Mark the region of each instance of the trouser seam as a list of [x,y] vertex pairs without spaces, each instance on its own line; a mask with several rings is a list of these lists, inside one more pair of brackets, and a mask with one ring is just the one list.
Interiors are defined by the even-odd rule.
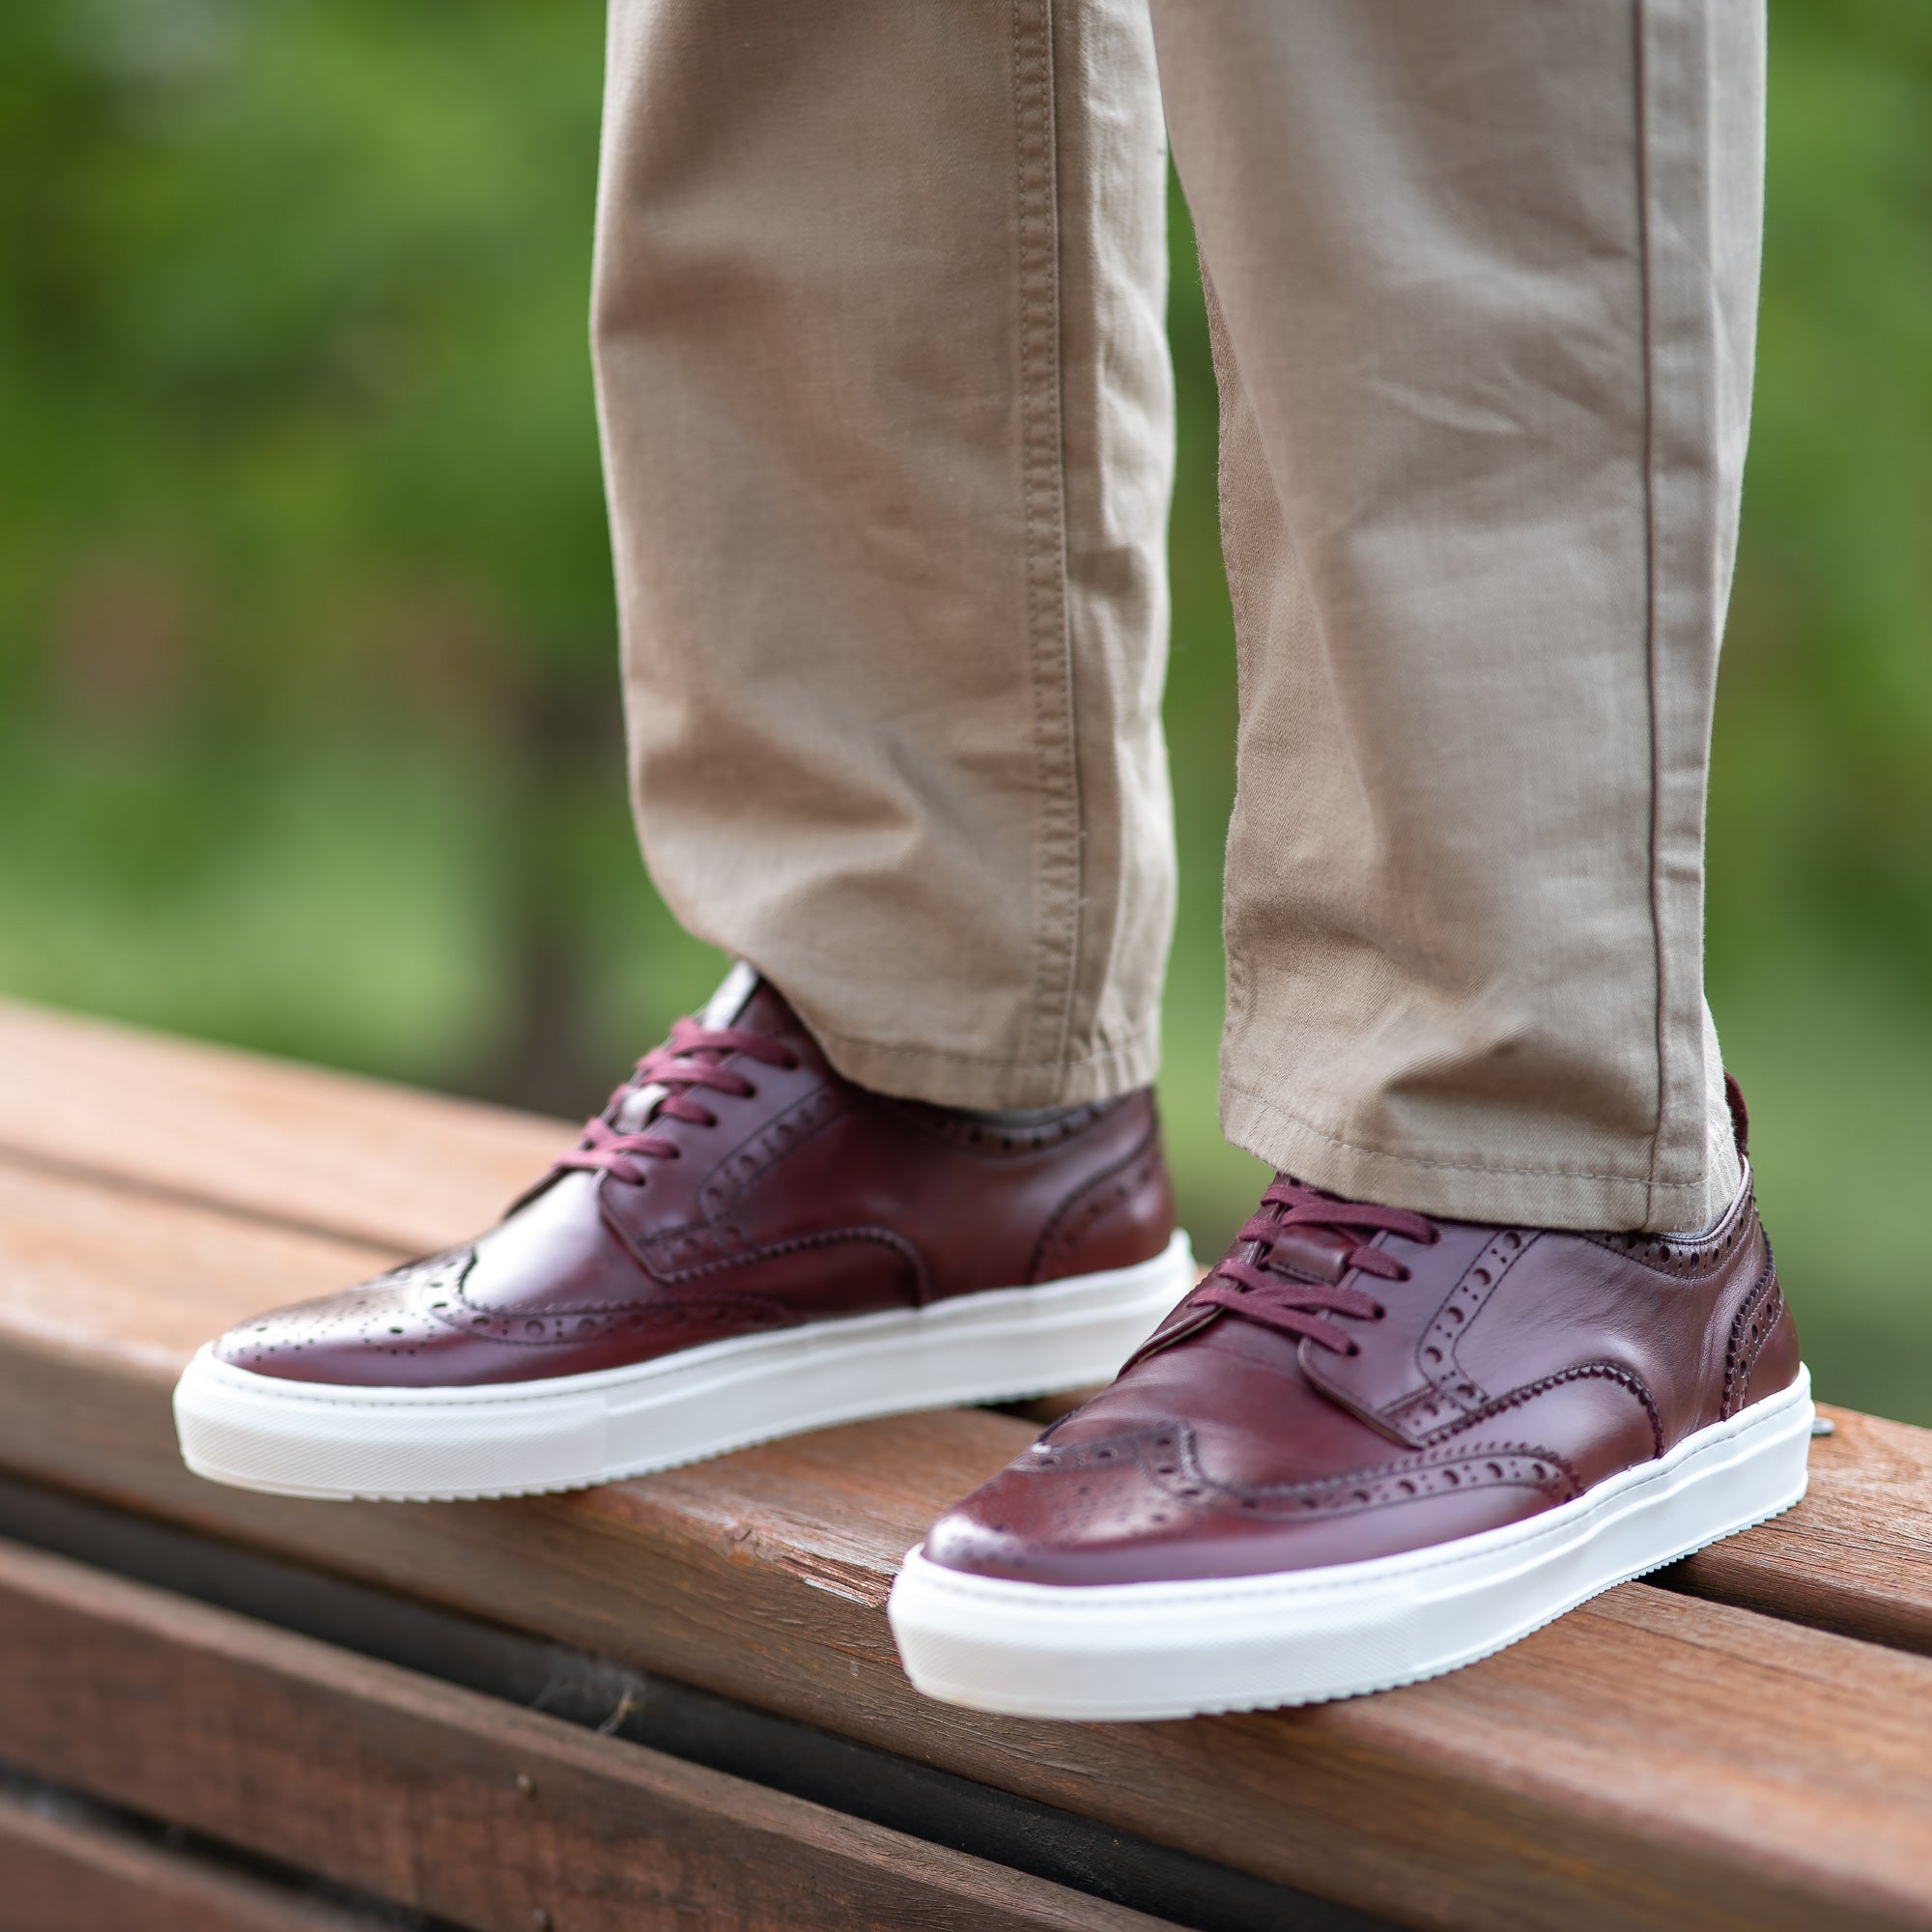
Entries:
[[1064,460],[1062,444],[1055,107],[1051,0],[1012,0],[1016,171],[1020,464],[1025,613],[1034,722],[1034,764],[1038,830],[1035,882],[1036,973],[1025,1065],[1065,1067],[1072,1026],[1081,891],[1080,807],[1074,741],[1071,648],[1066,602]]
[[1646,1222],[1656,1213],[1668,1094],[1666,967],[1660,873],[1662,792],[1660,722],[1658,705],[1659,607],[1657,468],[1659,463],[1655,393],[1655,343],[1653,242],[1650,204],[1648,13],[1646,0],[1635,0],[1633,9],[1634,75],[1634,108],[1640,316],[1645,597],[1645,696],[1649,736],[1648,894],[1653,948],[1656,1103],[1647,1176]]

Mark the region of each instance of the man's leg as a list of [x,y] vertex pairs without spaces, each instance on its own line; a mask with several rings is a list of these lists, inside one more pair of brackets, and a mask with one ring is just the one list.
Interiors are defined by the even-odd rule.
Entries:
[[899,9],[745,0],[615,0],[595,327],[640,821],[651,865],[675,911],[740,960],[702,1015],[679,1023],[502,1222],[473,1240],[333,1297],[251,1320],[201,1351],[176,1397],[189,1466],[225,1482],[323,1495],[483,1495],[579,1487],[841,1419],[1065,1388],[1104,1377],[1192,1283],[1147,1085],[1172,903],[1172,837],[1158,715],[1172,425],[1162,326],[1164,152],[1147,18],[1120,1],[965,0]]
[[1182,0],[1154,16],[1176,156],[1202,240],[1222,396],[1224,531],[1243,670],[1239,782],[1226,878],[1230,1005],[1223,1071],[1228,1134],[1274,1165],[1346,1193],[1448,1214],[1572,1227],[1698,1229],[1729,1204],[1740,1178],[1702,982],[1704,795],[1714,685],[1735,543],[1750,386],[1761,209],[1763,23],[1757,0],[1665,0],[1535,10],[1473,0],[1193,7]]
[[1163,545],[1172,468],[1171,385],[1163,332],[1165,150],[1149,22],[1133,0],[959,0],[936,7],[787,6],[781,0],[617,0],[612,13],[593,331],[618,574],[638,819],[653,878],[686,927],[771,975],[845,1076],[893,1094],[974,1108],[1059,1104],[1122,1093],[1151,1079],[1173,900],[1171,815],[1159,716],[1167,611]]
[[1039,1717],[1143,1719],[1352,1694],[1440,1673],[1509,1643],[1594,1593],[1787,1507],[1803,1493],[1811,1408],[1795,1335],[1753,1202],[1701,994],[1701,831],[1712,689],[1735,533],[1756,283],[1762,19],[1753,0],[1529,8],[1497,0],[1159,0],[1155,29],[1177,156],[1201,235],[1223,397],[1224,533],[1243,673],[1238,791],[1227,881],[1232,1009],[1223,1073],[1230,1133],[1283,1169],[1228,1253],[1101,1394],[936,1524],[896,1583],[891,1611],[914,1683],[963,1704]]

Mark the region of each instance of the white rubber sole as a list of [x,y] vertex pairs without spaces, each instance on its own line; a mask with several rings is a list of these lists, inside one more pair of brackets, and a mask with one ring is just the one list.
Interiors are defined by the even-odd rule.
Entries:
[[304,1497],[418,1500],[481,1498],[577,1489],[677,1465],[778,1436],[887,1413],[1022,1398],[1109,1378],[1193,1284],[1196,1270],[1185,1234],[1177,1233],[1165,1253],[1136,1266],[713,1343],[635,1366],[531,1382],[421,1389],[344,1386],[265,1377],[219,1362],[206,1346],[192,1360],[174,1392],[175,1416],[184,1460],[195,1474],[236,1487]]
[[971,1576],[909,1554],[889,1599],[891,1625],[912,1684],[932,1697],[987,1713],[1082,1720],[1141,1720],[1331,1700],[1438,1676],[1506,1647],[1597,1594],[1790,1508],[1804,1494],[1812,1411],[1807,1373],[1787,1390],[1690,1436],[1663,1458],[1612,1477],[1582,1496],[1532,1519],[1425,1550],[1324,1569],[1185,1582],[1061,1587]]

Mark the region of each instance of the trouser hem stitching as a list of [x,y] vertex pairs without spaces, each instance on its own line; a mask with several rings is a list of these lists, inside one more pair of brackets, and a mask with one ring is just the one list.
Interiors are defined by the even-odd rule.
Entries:
[[953,1061],[991,1068],[1024,1072],[1075,1071],[1119,1061],[1143,1047],[1157,1035],[1157,1025],[1151,1025],[1077,1058],[1062,1054],[1046,1060],[1019,1059],[915,1044],[885,1041],[838,1033],[819,1026],[812,1029],[815,1037],[840,1045],[863,1049],[868,1053]]
[[1224,1090],[1251,1102],[1270,1119],[1341,1149],[1402,1166],[1423,1170],[1460,1172],[1509,1178],[1558,1179],[1606,1182],[1650,1189],[1664,1195],[1702,1195],[1701,1181],[1659,1182],[1646,1171],[1631,1173],[1455,1161],[1399,1153],[1333,1134],[1252,1089],[1228,1081]]

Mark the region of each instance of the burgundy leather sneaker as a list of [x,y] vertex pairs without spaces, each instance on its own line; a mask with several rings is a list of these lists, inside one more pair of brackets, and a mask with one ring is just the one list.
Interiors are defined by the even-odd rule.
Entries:
[[838,1077],[778,991],[739,966],[699,1019],[680,1021],[548,1176],[489,1234],[350,1291],[248,1321],[198,1352],[175,1391],[182,1453],[195,1472],[232,1485],[302,1495],[456,1498],[571,1489],[672,1465],[788,1433],[900,1410],[1012,1398],[1098,1379],[1146,1336],[1194,1275],[1185,1236],[1179,1233],[1151,1095],[1012,1116],[976,1116],[877,1095]]
[[1084,1719],[1150,1719],[1331,1699],[1434,1676],[1494,1652],[1602,1591],[1790,1507],[1804,1492],[1813,1406],[1747,1172],[1740,1197],[1713,1229],[1691,1237],[1574,1234],[1466,1224],[1340,1199],[1280,1177],[1229,1254],[1130,1360],[1116,1382],[939,1520],[897,1578],[889,1608],[912,1682],[932,1696],[992,1712]]

